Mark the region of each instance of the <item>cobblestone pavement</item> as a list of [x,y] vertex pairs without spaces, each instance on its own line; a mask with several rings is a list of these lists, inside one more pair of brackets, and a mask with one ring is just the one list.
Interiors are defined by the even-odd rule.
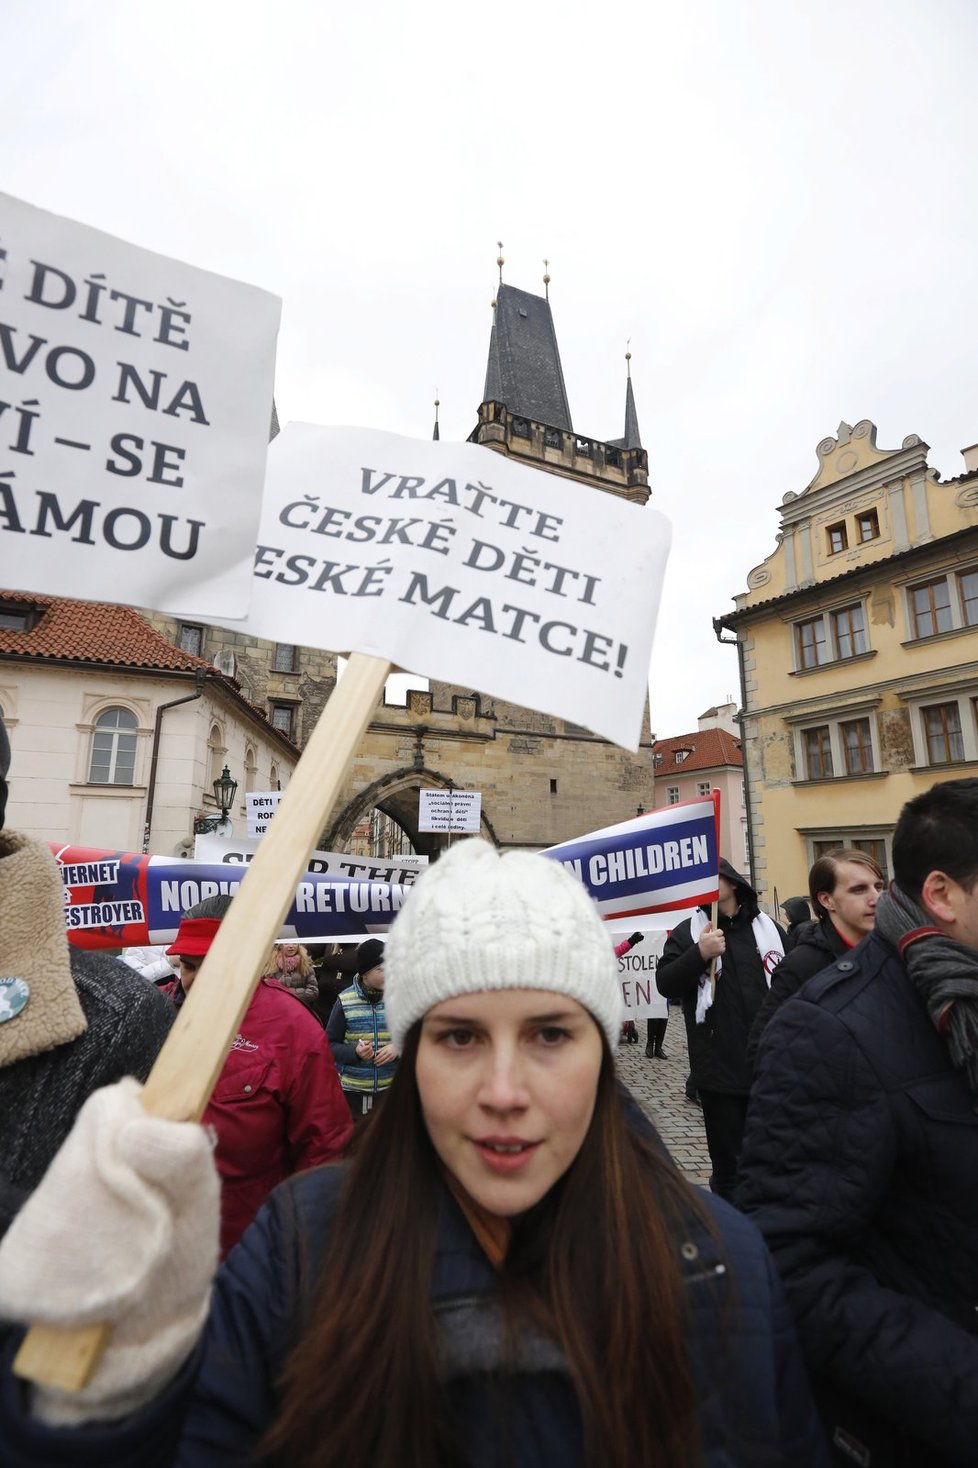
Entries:
[[684,1083],[688,1072],[685,1027],[680,1010],[671,1007],[664,1045],[667,1061],[645,1058],[646,1021],[637,1021],[640,1039],[638,1044],[622,1044],[617,1048],[618,1073],[634,1097],[655,1124],[676,1163],[694,1183],[706,1185],[711,1174],[701,1109],[684,1098]]

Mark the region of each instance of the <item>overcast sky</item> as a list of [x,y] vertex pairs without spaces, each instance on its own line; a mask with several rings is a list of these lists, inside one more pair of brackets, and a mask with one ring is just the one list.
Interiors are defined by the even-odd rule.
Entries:
[[695,5],[627,0],[426,4],[227,0],[5,0],[0,12],[5,95],[0,123],[0,189],[156,250],[268,288],[285,298],[275,389],[282,420],[359,424],[427,437],[438,389],[443,438],[467,438],[483,392],[498,239],[503,239],[507,282],[541,293],[544,258],[575,429],[602,440],[622,435],[626,340],[655,504],[673,520],[674,542],[651,670],[652,725],[660,736],[685,732],[708,705],[738,693],[735,651],[716,645],[711,624],[773,548],[783,493],[802,490],[816,472],[815,445],[845,420],[873,419],[885,448],[917,432],[946,478],[962,471],[959,449],[977,440],[975,258],[978,235],[978,6],[967,0],[699,0]]

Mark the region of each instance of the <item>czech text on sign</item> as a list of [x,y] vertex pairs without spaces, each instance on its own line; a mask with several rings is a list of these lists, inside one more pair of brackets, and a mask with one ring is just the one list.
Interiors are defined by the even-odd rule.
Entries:
[[278,791],[268,792],[248,792],[245,797],[248,835],[252,837],[259,837],[263,835],[276,810],[281,799],[282,792]]
[[66,596],[101,598],[196,617],[241,616],[247,611],[272,404],[275,342],[281,301],[259,290],[150,252],[0,194],[0,554],[7,588]]
[[251,609],[246,621],[226,624],[262,638],[376,655],[415,673],[470,687],[575,722],[634,750],[640,737],[652,638],[670,537],[669,523],[657,512],[511,461],[479,445],[411,440],[382,432],[289,424],[270,449]]
[[479,833],[481,821],[481,792],[435,789],[421,789],[419,793],[419,831],[424,832],[450,832]]

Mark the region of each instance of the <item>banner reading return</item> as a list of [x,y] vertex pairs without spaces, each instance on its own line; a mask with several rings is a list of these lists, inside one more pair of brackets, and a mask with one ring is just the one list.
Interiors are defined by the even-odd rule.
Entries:
[[[65,921],[69,941],[78,947],[92,949],[138,946],[171,942],[176,935],[181,913],[204,898],[221,894],[234,895],[246,875],[246,864],[207,864],[125,852],[66,846],[52,846],[65,884]],[[360,941],[366,936],[386,929],[403,903],[409,887],[387,881],[364,881],[309,872],[300,882],[278,936],[305,941]]]
[[175,261],[0,194],[0,548],[4,585],[12,589],[128,603],[195,618],[237,617],[247,611],[272,406],[275,348],[281,302],[264,291]]
[[289,424],[270,447],[251,608],[247,620],[225,622],[236,630],[276,641],[377,655],[413,672],[470,687],[583,725],[632,750],[638,749],[652,638],[670,539],[670,525],[660,513],[514,462],[478,445],[414,440],[376,431]]

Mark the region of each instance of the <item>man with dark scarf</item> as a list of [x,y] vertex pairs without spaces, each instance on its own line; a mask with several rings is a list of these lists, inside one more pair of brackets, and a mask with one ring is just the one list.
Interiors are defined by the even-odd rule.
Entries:
[[978,1461],[978,778],[945,781],[904,805],[891,843],[895,879],[877,903],[875,931],[806,985],[774,1016],[761,1041],[741,1161],[738,1203],[759,1224],[780,1269],[838,1462],[884,1468],[963,1468]]

